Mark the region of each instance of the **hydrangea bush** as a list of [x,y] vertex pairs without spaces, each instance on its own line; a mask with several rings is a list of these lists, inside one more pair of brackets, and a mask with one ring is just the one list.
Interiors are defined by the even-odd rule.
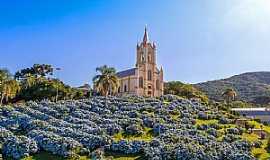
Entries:
[[8,138],[4,143],[2,148],[3,152],[3,154],[8,155],[8,156],[13,158],[14,159],[19,159],[23,157],[26,157],[37,152],[38,151],[38,147],[36,143],[37,142],[32,139],[28,138],[24,136],[15,136]]
[[[258,144],[250,144],[242,140],[238,137],[242,134],[242,128],[231,128],[225,129],[225,135],[219,141],[220,134],[218,130],[224,125],[232,123],[232,119],[228,116],[224,115],[215,108],[211,108],[201,104],[195,100],[187,100],[171,95],[165,95],[159,99],[147,98],[133,96],[121,97],[108,97],[106,106],[104,97],[93,97],[89,99],[61,101],[54,103],[48,101],[36,102],[28,102],[24,105],[4,106],[0,108],[0,145],[3,145],[3,155],[15,159],[21,158],[43,150],[64,157],[71,157],[77,154],[89,154],[101,149],[107,152],[112,152],[124,154],[141,154],[146,159],[205,159],[215,160],[230,159],[234,160],[241,159],[255,159],[250,155],[251,146],[261,146]],[[196,124],[197,119],[203,120],[215,119],[221,124]],[[127,139],[123,137],[119,140],[114,139],[114,136],[119,133],[124,133],[134,139]],[[146,134],[151,134],[146,138]]]

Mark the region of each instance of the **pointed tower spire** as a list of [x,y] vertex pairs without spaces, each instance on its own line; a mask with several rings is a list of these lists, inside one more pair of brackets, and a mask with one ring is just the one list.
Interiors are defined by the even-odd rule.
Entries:
[[146,44],[147,44],[148,40],[148,37],[147,26],[145,26],[144,36],[143,39],[143,43]]

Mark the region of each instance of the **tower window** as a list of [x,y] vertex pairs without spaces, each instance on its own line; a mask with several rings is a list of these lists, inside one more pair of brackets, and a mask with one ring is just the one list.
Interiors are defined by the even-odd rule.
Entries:
[[141,61],[144,62],[145,60],[144,53],[142,51],[141,56]]
[[152,79],[152,74],[151,70],[148,70],[148,80],[151,81]]
[[127,92],[127,86],[125,84],[124,88],[124,92]]
[[139,80],[139,88],[143,88],[143,77],[140,77]]

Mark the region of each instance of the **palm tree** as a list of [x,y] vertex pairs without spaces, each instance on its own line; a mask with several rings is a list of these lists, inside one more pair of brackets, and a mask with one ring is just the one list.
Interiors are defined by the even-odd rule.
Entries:
[[3,100],[5,96],[5,92],[7,91],[7,81],[11,80],[12,78],[12,77],[10,73],[7,69],[0,69],[0,91],[1,95],[0,100],[0,105],[2,105]]
[[93,82],[95,90],[96,90],[101,93],[102,96],[105,96],[106,100],[106,106],[107,104],[107,97],[109,93],[109,92],[114,93],[116,93],[119,85],[119,82],[118,77],[117,77],[115,68],[109,67],[106,65],[99,67],[96,68],[96,72],[98,72],[98,74],[93,78]]
[[12,79],[7,80],[3,81],[2,86],[3,84],[1,96],[0,104],[1,106],[5,97],[5,101],[8,102],[9,100],[10,99],[15,97],[20,89],[20,85],[19,84],[16,80]]
[[229,88],[227,89],[226,90],[226,91],[222,93],[222,95],[225,99],[226,102],[229,103],[234,100],[236,99],[234,98],[238,95],[237,94],[234,89],[230,88]]

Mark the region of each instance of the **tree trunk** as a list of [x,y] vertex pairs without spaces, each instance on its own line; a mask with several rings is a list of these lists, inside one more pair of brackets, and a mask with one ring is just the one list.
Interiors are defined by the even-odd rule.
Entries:
[[2,107],[4,96],[4,94],[2,92],[1,97],[0,104]]
[[6,94],[5,98],[5,102],[7,105],[9,98],[9,94]]
[[230,104],[231,98],[230,96],[226,95],[226,99],[225,97],[226,101],[226,104]]
[[3,98],[1,97],[3,97],[1,93],[0,104],[1,107],[2,105]]
[[108,103],[107,105],[108,102],[107,101],[108,94],[108,91],[106,91],[105,94],[105,105],[107,108]]

